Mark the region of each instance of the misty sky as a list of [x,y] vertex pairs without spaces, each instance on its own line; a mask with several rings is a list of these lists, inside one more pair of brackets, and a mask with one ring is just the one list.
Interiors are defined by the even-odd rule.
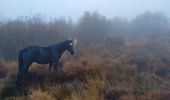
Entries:
[[109,18],[111,18],[115,16],[119,16],[128,18],[129,19],[133,18],[137,15],[142,13],[146,11],[157,12],[163,12],[165,15],[170,16],[170,0],[0,0],[0,16],[6,17],[9,18],[15,18],[19,16],[28,16],[33,15],[37,13],[41,14],[47,17],[48,18],[52,18],[69,17],[73,18],[75,20],[81,16],[86,11],[91,11],[89,12],[97,11],[102,14]]

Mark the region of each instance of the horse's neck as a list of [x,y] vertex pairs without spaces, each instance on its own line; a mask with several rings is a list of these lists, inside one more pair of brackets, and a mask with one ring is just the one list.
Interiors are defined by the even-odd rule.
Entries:
[[58,52],[62,54],[66,49],[65,43],[63,42],[61,43],[59,43],[59,44],[55,46],[55,48]]

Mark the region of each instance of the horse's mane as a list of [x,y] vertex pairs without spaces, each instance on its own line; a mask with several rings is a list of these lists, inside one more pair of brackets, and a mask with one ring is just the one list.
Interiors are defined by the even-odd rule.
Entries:
[[61,41],[63,42],[59,42],[58,44],[53,45],[53,47],[58,48],[64,47],[62,46],[66,44],[66,41]]

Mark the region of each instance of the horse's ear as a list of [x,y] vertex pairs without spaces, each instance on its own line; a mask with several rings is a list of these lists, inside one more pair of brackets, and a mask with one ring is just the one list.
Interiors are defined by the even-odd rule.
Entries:
[[73,38],[67,38],[66,41],[68,42],[72,42]]
[[77,44],[77,39],[73,38],[69,38],[65,41],[72,42],[74,46]]

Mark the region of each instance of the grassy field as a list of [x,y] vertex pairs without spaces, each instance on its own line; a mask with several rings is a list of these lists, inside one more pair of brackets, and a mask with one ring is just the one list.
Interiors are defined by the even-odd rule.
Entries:
[[2,58],[0,61],[0,99],[15,100],[170,100],[170,50],[170,46],[167,41],[160,40],[152,42],[148,41],[141,40],[135,41],[126,41],[126,44],[120,48],[116,50],[108,49],[100,44],[90,44],[87,46],[81,46],[79,45],[76,49],[76,55],[71,56],[67,53],[64,54],[61,59],[62,69],[55,71],[48,71],[48,65],[39,65],[35,63],[30,67],[29,74],[29,80],[25,81],[24,88],[20,90],[15,89],[16,74],[18,70],[18,65],[17,61],[8,61]]

